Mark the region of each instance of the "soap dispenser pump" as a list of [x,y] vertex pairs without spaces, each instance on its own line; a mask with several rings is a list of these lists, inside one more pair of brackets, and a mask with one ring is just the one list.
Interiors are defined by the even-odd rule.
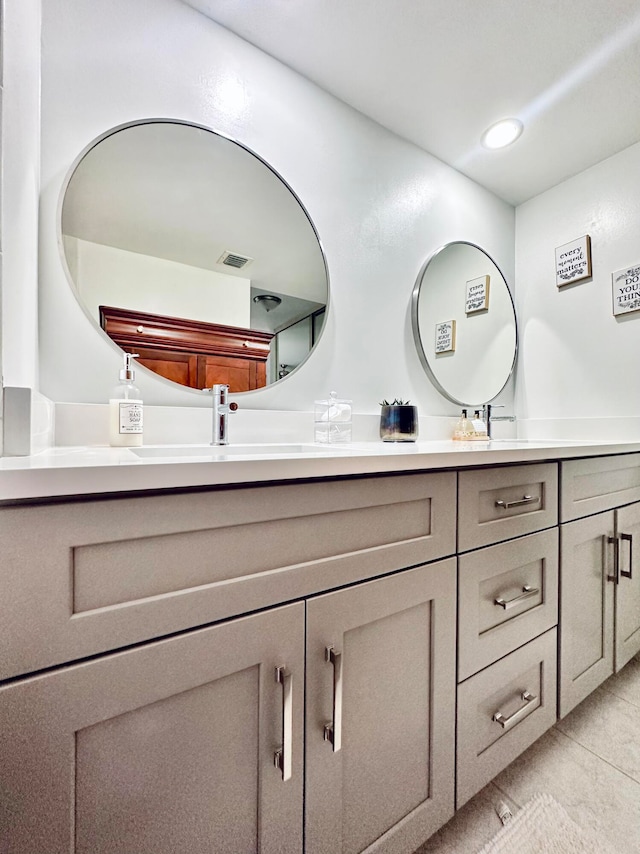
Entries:
[[139,389],[134,384],[135,372],[132,366],[132,359],[139,354],[124,353],[124,366],[119,373],[119,383],[114,389],[109,400],[109,423],[110,445],[116,447],[142,446],[143,434],[143,403]]

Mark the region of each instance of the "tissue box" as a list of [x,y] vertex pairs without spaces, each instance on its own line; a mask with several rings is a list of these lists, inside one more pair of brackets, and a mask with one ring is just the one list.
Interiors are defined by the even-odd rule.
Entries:
[[352,439],[352,401],[337,398],[332,392],[329,399],[314,401],[314,433],[315,441],[321,443],[349,443]]

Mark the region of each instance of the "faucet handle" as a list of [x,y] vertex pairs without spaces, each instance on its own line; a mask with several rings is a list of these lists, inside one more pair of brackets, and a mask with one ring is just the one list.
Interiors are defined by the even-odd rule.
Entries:
[[214,398],[214,406],[218,403],[218,406],[226,406],[228,411],[234,412],[238,410],[239,406],[236,402],[231,402],[227,404],[227,395],[229,391],[229,384],[214,384],[211,389],[207,388],[203,390],[212,394]]

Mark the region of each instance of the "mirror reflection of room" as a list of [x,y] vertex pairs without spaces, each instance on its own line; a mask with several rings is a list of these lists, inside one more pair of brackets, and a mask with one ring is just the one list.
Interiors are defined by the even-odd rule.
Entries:
[[260,388],[287,376],[307,358],[321,334],[328,295],[326,265],[313,225],[294,193],[269,166],[242,146],[203,128],[170,121],[154,121],[119,128],[102,138],[81,157],[69,179],[62,206],[62,244],[73,289],[88,315],[124,351],[139,354],[137,362],[169,380],[198,389],[225,382],[234,393]]
[[457,240],[441,248],[432,255],[419,274],[413,295],[413,325],[416,344],[422,364],[435,386],[450,401],[463,405],[483,405],[493,400],[502,391],[512,374],[517,354],[517,329],[514,305],[506,280],[492,258],[477,245]]

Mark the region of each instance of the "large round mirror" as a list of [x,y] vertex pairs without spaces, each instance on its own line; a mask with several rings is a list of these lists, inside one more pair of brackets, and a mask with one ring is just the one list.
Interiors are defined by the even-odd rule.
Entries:
[[450,400],[461,405],[481,405],[494,399],[505,386],[513,371],[517,352],[517,332],[514,305],[504,276],[489,255],[476,245],[465,242],[454,242],[444,246],[431,256],[421,270],[413,294],[412,317],[415,340],[421,360],[428,374],[441,393]]
[[73,288],[86,313],[125,351],[139,353],[138,362],[166,378],[193,388],[209,388],[215,383],[229,383],[232,393],[253,390],[283,378],[306,360],[321,333],[328,297],[328,280],[325,259],[309,216],[291,189],[264,161],[239,144],[204,128],[174,121],[151,121],[117,128],[100,138],[79,159],[66,183],[61,210],[61,245]]

